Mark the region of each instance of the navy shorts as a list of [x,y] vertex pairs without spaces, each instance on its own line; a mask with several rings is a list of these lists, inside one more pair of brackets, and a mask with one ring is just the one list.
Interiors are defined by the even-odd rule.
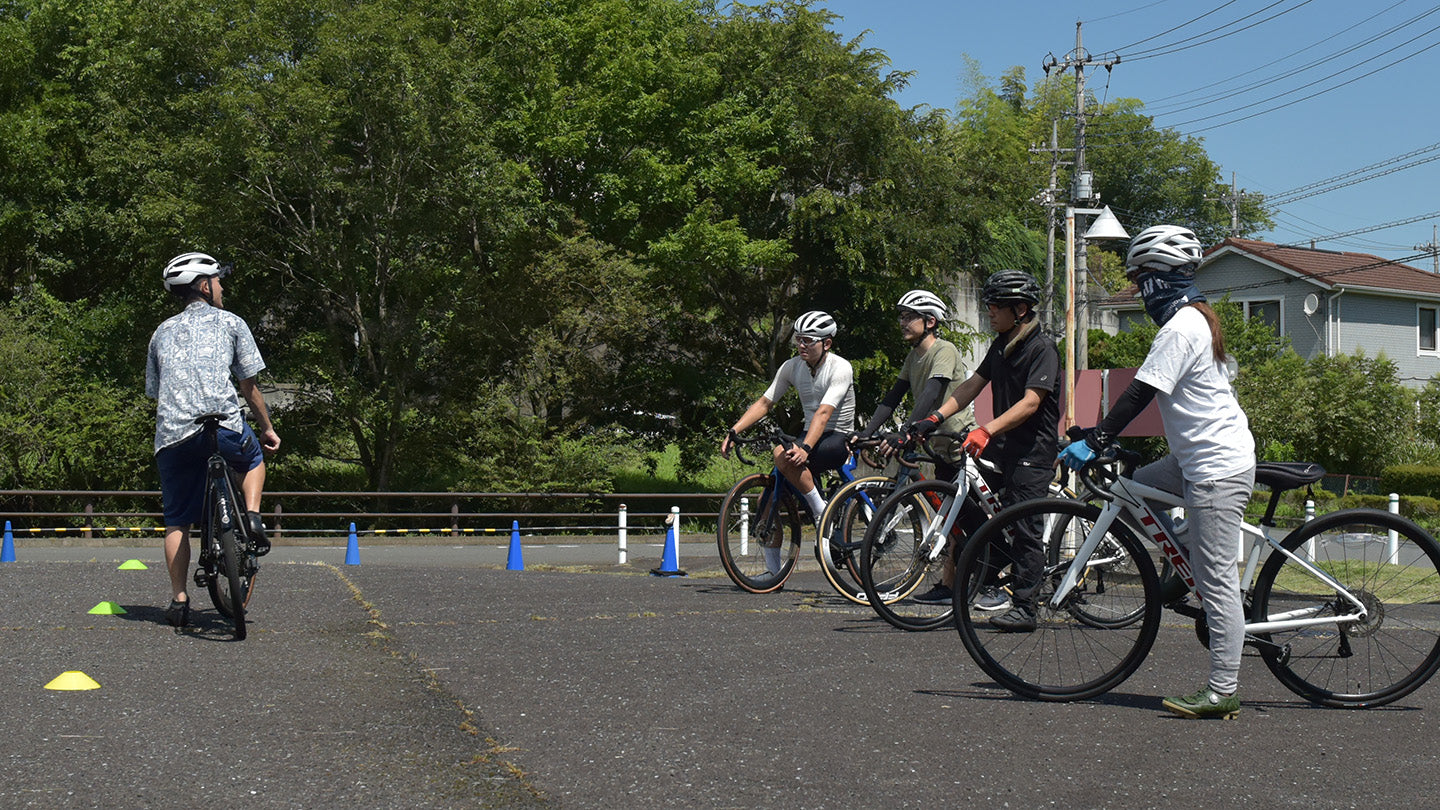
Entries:
[[[160,450],[156,455],[161,485],[165,526],[182,526],[200,522],[203,511],[206,468],[210,452],[202,431],[187,439]],[[263,453],[257,438],[249,425],[245,423],[241,433],[222,428],[218,429],[217,442],[220,453],[236,472],[243,474],[259,466],[263,461]]]

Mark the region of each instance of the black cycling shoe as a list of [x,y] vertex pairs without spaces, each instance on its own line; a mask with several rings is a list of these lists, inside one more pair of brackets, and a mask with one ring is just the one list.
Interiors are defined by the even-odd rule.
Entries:
[[165,613],[167,622],[173,627],[180,628],[188,625],[189,606],[188,601],[183,602],[176,600],[172,600],[166,609]]
[[1003,614],[990,619],[990,625],[1001,632],[1029,633],[1037,630],[1037,619],[1034,612],[1021,605],[1013,605],[1010,610]]
[[245,524],[246,532],[249,537],[254,548],[256,556],[264,556],[270,552],[272,546],[266,535],[266,531],[259,512],[245,512]]

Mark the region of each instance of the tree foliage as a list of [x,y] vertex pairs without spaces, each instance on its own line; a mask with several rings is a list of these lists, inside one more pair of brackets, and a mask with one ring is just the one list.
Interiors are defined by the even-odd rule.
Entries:
[[[904,352],[890,314],[899,295],[915,286],[943,290],[959,276],[1013,265],[1041,273],[1045,210],[1030,201],[1047,176],[1029,155],[1065,104],[1063,82],[1027,88],[1023,71],[1010,70],[993,91],[982,77],[957,111],[901,108],[892,98],[906,80],[881,52],[835,34],[830,13],[806,0],[723,5],[703,0],[146,0],[14,0],[0,5],[0,300],[12,317],[6,328],[4,484],[153,486],[141,377],[147,336],[173,309],[156,278],[166,258],[196,248],[237,262],[226,302],[252,325],[268,361],[264,381],[285,383],[284,452],[273,465],[271,487],[602,489],[617,424],[632,443],[680,440],[686,469],[700,469],[725,426],[792,352],[789,324],[803,310],[827,309],[841,321],[839,352],[856,362],[864,411],[888,388]],[[1191,217],[1202,232],[1221,218],[1200,205],[1218,175],[1198,142],[1154,130],[1137,104],[1097,105],[1100,135],[1144,140],[1143,154],[1096,151],[1104,192],[1136,217]],[[88,421],[107,426],[117,453],[98,452]]]

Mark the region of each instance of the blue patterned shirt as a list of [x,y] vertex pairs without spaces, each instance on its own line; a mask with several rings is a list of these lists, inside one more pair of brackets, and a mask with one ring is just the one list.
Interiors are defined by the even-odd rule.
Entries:
[[154,446],[156,452],[185,440],[202,429],[194,423],[198,417],[213,413],[227,414],[222,427],[238,432],[243,429],[239,398],[231,378],[244,380],[256,377],[265,365],[248,325],[239,316],[201,301],[193,301],[180,313],[162,323],[155,331],[149,344],[146,372],[146,394],[157,401],[157,421]]

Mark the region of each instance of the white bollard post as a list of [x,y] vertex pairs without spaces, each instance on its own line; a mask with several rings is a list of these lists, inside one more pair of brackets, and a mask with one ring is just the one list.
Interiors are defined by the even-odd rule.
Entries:
[[[1308,522],[1314,519],[1315,515],[1316,505],[1312,498],[1305,501],[1305,521]],[[1315,540],[1306,541],[1305,550],[1306,559],[1313,561],[1315,558]]]
[[626,504],[621,503],[619,507],[618,520],[618,564],[625,565],[628,560],[627,537],[627,526],[628,516]]
[[671,525],[673,528],[675,540],[675,565],[678,570],[679,566],[680,525],[680,510],[678,506],[672,506],[671,511]]
[[748,497],[742,497],[740,508],[740,541],[741,557],[748,556],[749,501]]
[[[1392,529],[1388,534],[1388,552],[1387,559],[1390,564],[1398,564],[1398,533]],[[1398,493],[1390,493],[1389,498],[1389,511],[1393,514],[1399,514],[1399,497]]]

